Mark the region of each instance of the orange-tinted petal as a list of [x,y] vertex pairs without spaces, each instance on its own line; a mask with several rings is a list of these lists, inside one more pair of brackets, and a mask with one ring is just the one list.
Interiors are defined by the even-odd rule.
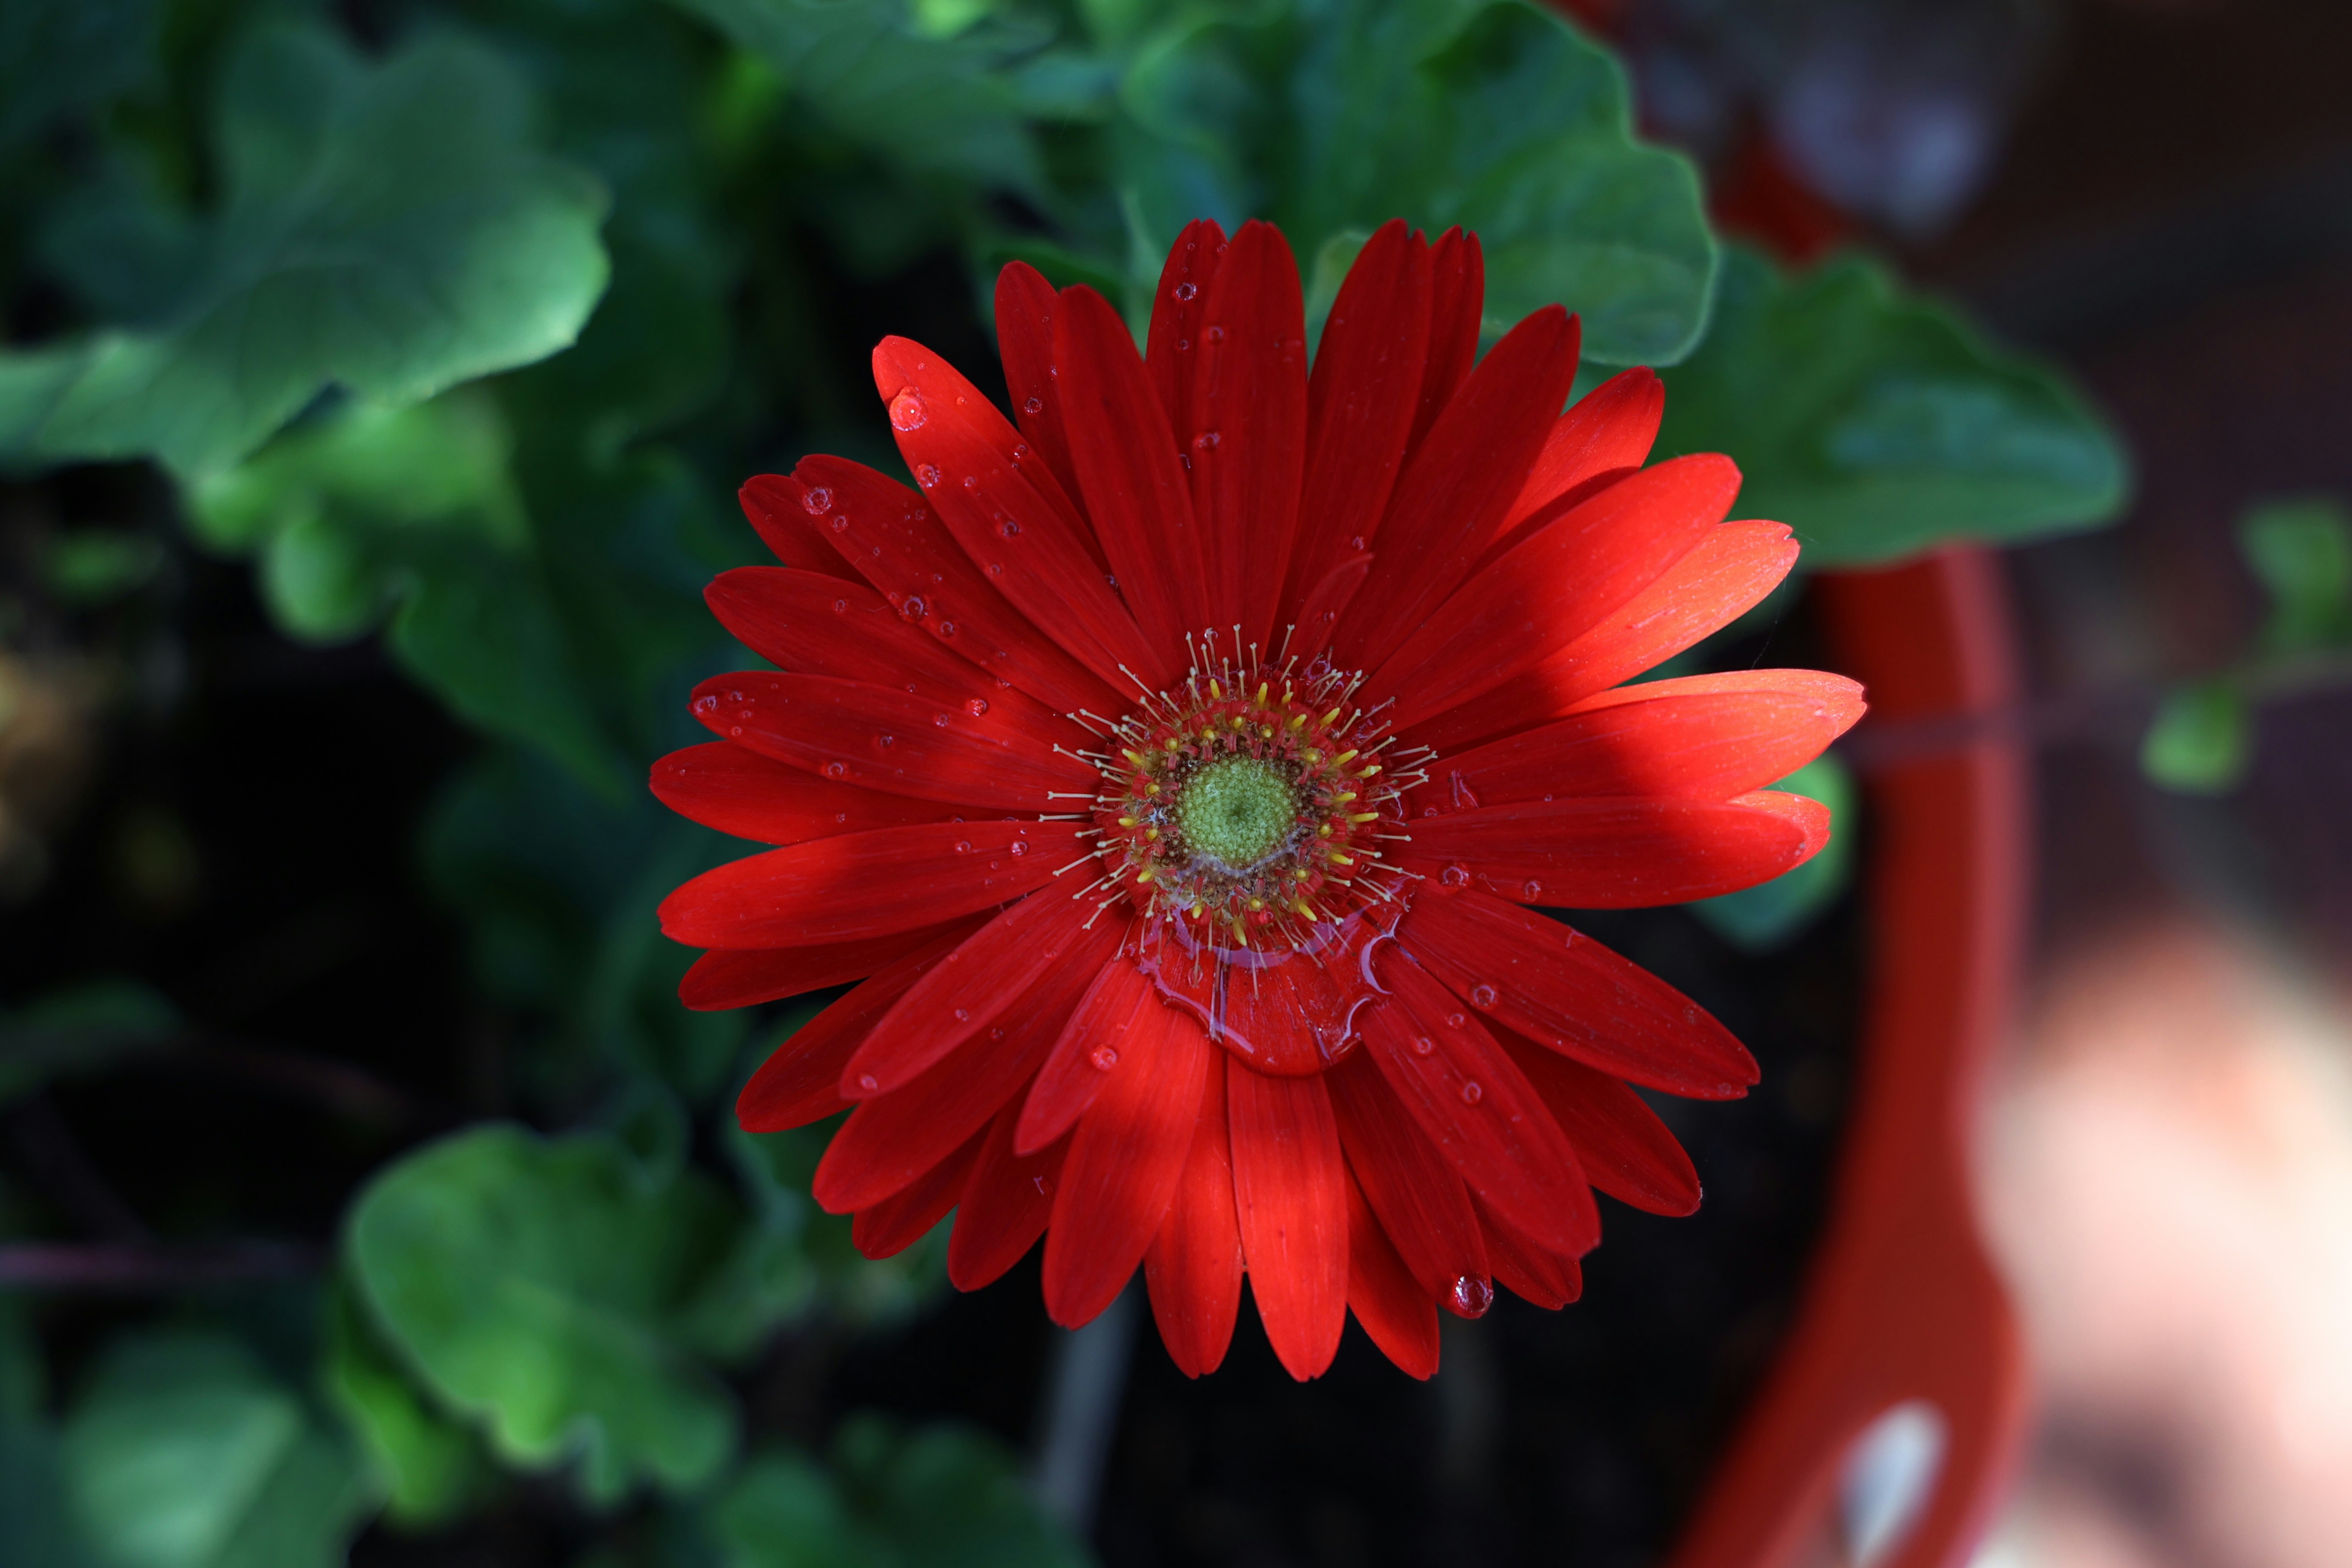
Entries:
[[1682,902],[1727,893],[1769,879],[1804,861],[1827,840],[1827,808],[1796,796],[1760,791],[1727,801],[1601,797],[1517,802],[1414,820],[1400,862],[1430,877],[1457,879],[1465,872],[1473,884],[1514,900],[1572,909],[1636,908]]
[[1424,1381],[1437,1371],[1439,1357],[1439,1324],[1431,1296],[1403,1263],[1353,1178],[1347,1182],[1349,1225],[1347,1303],[1376,1346],[1400,1369]]
[[1535,1086],[1578,1153],[1588,1179],[1596,1188],[1636,1208],[1670,1216],[1695,1213],[1702,1197],[1697,1175],[1686,1152],[1641,1097],[1621,1080],[1499,1028],[1496,1036]]
[[1328,1097],[1321,1078],[1269,1078],[1229,1058],[1226,1079],[1235,1206],[1253,1295],[1276,1354],[1295,1379],[1318,1376],[1329,1365],[1344,1327],[1348,1279],[1345,1166]]
[[1000,273],[994,297],[994,310],[1001,358],[1016,421],[1024,437],[1034,447],[1066,492],[1076,493],[1076,480],[1060,411],[1058,379],[1055,372],[1052,321],[1058,296],[1050,282],[1026,262],[1008,263]]
[[[1477,236],[1455,226],[1445,231],[1432,247],[1430,322],[1425,360],[1406,451],[1408,460],[1423,445],[1472,371],[1483,326],[1484,275],[1483,249]],[[1558,409],[1557,398],[1546,417]]]
[[1013,1142],[1021,1107],[1014,1103],[1001,1110],[991,1123],[985,1143],[967,1182],[949,1247],[948,1273],[956,1289],[971,1291],[994,1281],[1019,1261],[1048,1226],[1054,1192],[1068,1146],[1066,1137],[1031,1155],[1017,1154]]
[[984,1132],[977,1133],[906,1187],[856,1215],[852,1226],[852,1242],[863,1256],[877,1259],[891,1257],[926,1237],[957,1204],[985,1140]]
[[1244,1269],[1242,1243],[1235,1209],[1223,1064],[1222,1054],[1212,1050],[1202,1056],[1203,1079],[1192,1146],[1170,1208],[1145,1255],[1146,1280],[1154,1318],[1171,1357],[1189,1378],[1214,1371],[1225,1355],[1236,1321]]
[[1490,1276],[1470,1197],[1455,1167],[1424,1132],[1375,1064],[1366,1058],[1343,1061],[1326,1079],[1347,1158],[1381,1226],[1429,1298],[1465,1308],[1479,1300],[1476,1289],[1458,1289],[1461,1281],[1486,1281]]
[[775,845],[950,819],[958,812],[952,805],[913,799],[821,778],[809,772],[726,741],[683,748],[653,764],[650,789],[664,804],[694,822],[737,837]]
[[705,1011],[730,1009],[777,1000],[868,977],[905,953],[937,939],[944,928],[932,927],[894,935],[844,943],[763,950],[712,950],[700,956],[681,980],[680,1001],[689,1008]]

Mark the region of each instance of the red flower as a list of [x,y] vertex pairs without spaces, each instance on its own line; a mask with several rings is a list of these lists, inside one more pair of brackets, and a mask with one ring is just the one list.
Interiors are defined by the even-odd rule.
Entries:
[[1759,1074],[1740,1043],[1679,993],[1528,905],[1619,908],[1706,898],[1776,876],[1818,850],[1830,826],[1816,803],[1761,789],[1818,753],[1861,713],[1859,688],[1835,675],[1773,669],[1620,685],[1733,619],[1784,577],[1798,548],[1780,523],[1725,521],[1739,476],[1713,454],[1643,467],[1664,406],[1656,378],[1629,370],[1560,413],[1578,367],[1578,322],[1556,306],[1530,315],[1479,360],[1483,262],[1475,237],[1379,231],[1342,286],[1309,373],[1297,268],[1280,233],[1254,221],[1234,237],[1195,223],[1170,253],[1143,355],[1108,301],[1014,263],[999,278],[996,322],[1015,423],[934,353],[895,337],[875,350],[876,383],[919,490],[827,456],[744,487],[746,513],[784,565],[728,572],[707,595],[727,629],[779,668],[707,681],[692,709],[720,739],[657,763],[656,793],[698,823],[781,847],[698,877],[662,905],[664,931],[707,952],[681,989],[690,1007],[734,1007],[861,979],[761,1067],[737,1108],[753,1131],[798,1127],[854,1106],[818,1170],[814,1191],[872,1257],[904,1248],[955,1208],[949,1271],[964,1289],[996,1279],[1043,1234],[1048,1311],[1071,1326],[1099,1313],[1140,1264],[1169,1352],[1192,1375],[1223,1360],[1245,1271],[1274,1349],[1302,1379],[1329,1364],[1349,1308],[1397,1364],[1423,1377],[1437,1365],[1437,1308],[1477,1317],[1500,1282],[1547,1307],[1574,1300],[1600,1222],[1589,1185],[1652,1212],[1688,1214],[1700,1196],[1691,1163],[1628,1083],[1701,1100],[1740,1097]]

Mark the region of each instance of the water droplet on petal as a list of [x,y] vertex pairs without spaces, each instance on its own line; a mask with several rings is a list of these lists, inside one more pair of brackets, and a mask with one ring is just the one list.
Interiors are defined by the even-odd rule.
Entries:
[[964,708],[968,714],[976,718],[983,716],[989,711],[990,706],[986,699],[973,698],[965,701]]
[[969,1017],[969,1009],[959,1007],[952,1010],[955,1020],[959,1023],[968,1021]]
[[827,488],[819,486],[809,489],[803,494],[803,502],[805,510],[812,515],[821,515],[830,510],[834,500],[834,493]]
[[709,694],[696,699],[694,706],[696,711],[706,713],[716,711],[719,706],[719,700],[716,694]]
[[850,525],[850,519],[845,514],[837,514],[829,521],[832,530],[837,533],[845,532]]
[[1458,889],[1467,886],[1471,880],[1471,874],[1465,866],[1454,862],[1444,867],[1440,875],[1440,882],[1448,889]]
[[1521,891],[1525,900],[1531,903],[1539,900],[1543,891],[1543,885],[1538,879],[1529,879],[1523,883]]
[[1213,325],[1206,329],[1205,336],[1206,341],[1213,344],[1220,342],[1224,339],[1224,330],[1219,326]]
[[1043,399],[1034,395],[1025,399],[1023,406],[1025,413],[1034,416],[1042,413],[1044,406]]
[[1476,1105],[1483,1097],[1483,1089],[1477,1082],[1472,1080],[1464,1082],[1460,1091],[1460,1097],[1465,1105]]
[[902,616],[908,619],[919,619],[923,616],[927,609],[926,602],[920,597],[916,595],[908,595],[898,606]]
[[824,765],[824,772],[827,777],[838,779],[845,775],[846,768],[845,763],[837,761],[828,763]]
[[1452,1309],[1457,1315],[1470,1319],[1482,1318],[1490,1309],[1496,1297],[1491,1281],[1466,1274],[1454,1279],[1449,1292],[1449,1301]]
[[1026,839],[1016,838],[1013,842],[1013,852],[1016,855],[1025,855],[1029,853],[1029,845]]
[[995,531],[1001,538],[1010,539],[1018,536],[1021,531],[1020,523],[1009,518],[999,521]]
[[1089,1061],[1097,1069],[1107,1071],[1115,1067],[1118,1059],[1118,1052],[1108,1044],[1096,1047],[1089,1055]]
[[877,732],[875,738],[874,744],[877,750],[887,750],[895,744],[895,736],[886,732]]
[[1425,1057],[1433,1053],[1435,1047],[1433,1037],[1424,1035],[1414,1037],[1410,1044],[1414,1054]]
[[1367,540],[1365,536],[1358,535],[1352,537],[1349,542],[1351,550],[1360,552],[1365,550],[1367,546]]
[[934,629],[937,636],[942,638],[952,638],[958,634],[958,627],[955,622],[942,620],[937,624]]
[[743,727],[740,724],[730,727],[730,738],[740,738],[743,732]]
[[1193,437],[1192,445],[1195,450],[1208,450],[1215,447],[1221,444],[1221,434],[1213,430],[1200,433]]
[[956,853],[962,854],[971,852],[972,847],[970,841],[960,840],[955,843],[954,847]]
[[1497,1000],[1497,989],[1492,984],[1482,984],[1473,987],[1469,994],[1469,999],[1472,1004],[1482,1010],[1491,1008]]
[[1189,280],[1177,284],[1172,291],[1176,300],[1189,301],[1197,296],[1198,289],[1195,284]]
[[1466,1021],[1466,1015],[1459,1011],[1447,1014],[1444,1022],[1449,1028],[1459,1030],[1464,1026]]
[[871,1074],[861,1075],[858,1081],[860,1089],[869,1093],[878,1090],[878,1079]]
[[920,486],[925,489],[934,488],[940,483],[941,477],[940,471],[934,466],[927,463],[916,466],[915,474]]
[[966,474],[961,481],[962,487],[968,490],[975,490],[978,487],[977,475]]
[[894,428],[903,432],[912,431],[922,427],[928,420],[928,411],[919,392],[911,386],[901,389],[889,403],[889,417]]
[[934,721],[935,726],[944,728],[949,726],[951,722],[950,716],[943,711],[935,713]]

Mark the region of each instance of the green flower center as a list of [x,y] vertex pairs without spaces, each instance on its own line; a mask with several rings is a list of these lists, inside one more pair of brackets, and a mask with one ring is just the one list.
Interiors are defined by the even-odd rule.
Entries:
[[1175,815],[1184,846],[1195,857],[1218,862],[1220,870],[1245,871],[1286,847],[1297,826],[1300,806],[1288,773],[1275,763],[1244,754],[1216,761],[1200,768],[1184,783]]

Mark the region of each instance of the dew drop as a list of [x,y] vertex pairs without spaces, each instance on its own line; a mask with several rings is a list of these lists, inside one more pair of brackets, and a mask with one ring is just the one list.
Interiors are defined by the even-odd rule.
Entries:
[[878,1090],[878,1079],[874,1074],[862,1075],[858,1080],[860,1089],[869,1093]]
[[941,620],[934,628],[937,636],[942,638],[952,638],[958,634],[958,627],[955,622]]
[[824,766],[824,771],[826,776],[836,779],[844,777],[847,770],[845,763],[837,761],[827,763]]
[[850,519],[845,514],[837,514],[829,521],[832,530],[837,533],[845,532],[850,525]]
[[1207,342],[1213,344],[1220,342],[1224,339],[1224,330],[1219,326],[1213,325],[1208,327],[1204,335]]
[[1460,1012],[1453,1012],[1446,1016],[1444,1021],[1449,1028],[1458,1030],[1464,1026],[1466,1021],[1466,1016]]
[[1491,1309],[1495,1297],[1494,1288],[1489,1280],[1467,1275],[1455,1279],[1449,1291],[1449,1304],[1457,1315],[1470,1319],[1481,1318]]
[[960,1023],[969,1021],[969,1010],[960,1007],[953,1009],[953,1016],[956,1021]]
[[1481,984],[1473,987],[1469,994],[1469,999],[1473,1005],[1484,1010],[1491,1008],[1496,1002],[1498,994],[1496,988],[1491,984]]
[[848,602],[843,598],[836,598],[833,603],[834,611],[836,615],[845,614],[848,607]]
[[1206,450],[1214,448],[1221,444],[1221,434],[1213,430],[1200,433],[1193,437],[1192,445],[1195,450]]
[[1466,867],[1458,863],[1445,866],[1440,875],[1440,880],[1446,888],[1458,889],[1467,886],[1471,879],[1471,875]]
[[1475,1105],[1483,1099],[1483,1089],[1475,1080],[1464,1082],[1460,1091],[1460,1097],[1465,1105]]
[[1195,298],[1198,292],[1197,286],[1189,280],[1177,284],[1172,291],[1176,300],[1188,301]]
[[951,723],[950,716],[944,711],[935,713],[933,721],[936,727],[946,728]]
[[1022,531],[1019,523],[1013,519],[1005,518],[997,522],[996,531],[1001,538],[1009,539],[1018,536]]
[[1115,1048],[1106,1044],[1097,1046],[1089,1055],[1089,1062],[1099,1070],[1108,1071],[1116,1066],[1118,1059],[1118,1054]]
[[877,749],[886,751],[895,744],[895,736],[887,732],[877,732],[873,742]]
[[1023,406],[1025,413],[1034,416],[1042,413],[1044,406],[1043,399],[1034,395],[1025,399]]
[[927,609],[926,602],[919,595],[908,595],[898,606],[902,616],[908,619],[919,619],[923,616]]
[[962,854],[971,852],[972,846],[969,840],[960,840],[955,843],[954,847],[956,853]]
[[740,725],[730,726],[730,738],[740,738],[743,732],[743,726]]
[[976,490],[978,487],[978,480],[976,475],[968,474],[962,478],[962,487],[969,491]]
[[984,716],[990,710],[990,705],[986,700],[982,698],[971,698],[963,704],[967,713],[976,718]]
[[888,410],[890,421],[896,429],[904,432],[919,429],[927,423],[928,412],[920,393],[911,386],[901,389],[891,400]]
[[1022,462],[1034,455],[1033,448],[1025,443],[1016,443],[1012,449],[1011,457],[1015,463]]
[[694,704],[695,710],[703,713],[715,712],[719,706],[719,699],[714,694],[709,694],[697,699]]
[[834,500],[834,493],[827,488],[819,486],[809,489],[803,494],[803,502],[805,510],[812,515],[821,515],[830,510]]
[[1179,338],[1176,342],[1176,347],[1179,352],[1188,352],[1192,346],[1190,340]]
[[934,466],[927,463],[916,466],[915,474],[920,486],[925,489],[934,488],[940,483],[941,477],[940,471]]
[[1028,851],[1029,847],[1025,841],[1016,840],[1010,847],[1010,853],[1016,857],[1024,856]]
[[1352,537],[1349,542],[1351,550],[1360,552],[1367,548],[1367,540],[1365,536],[1358,535]]
[[1433,1037],[1424,1035],[1414,1037],[1412,1041],[1412,1049],[1417,1055],[1425,1057],[1431,1055],[1436,1047]]
[[1538,879],[1529,879],[1523,883],[1521,891],[1525,900],[1531,903],[1539,900],[1543,891],[1543,885]]

